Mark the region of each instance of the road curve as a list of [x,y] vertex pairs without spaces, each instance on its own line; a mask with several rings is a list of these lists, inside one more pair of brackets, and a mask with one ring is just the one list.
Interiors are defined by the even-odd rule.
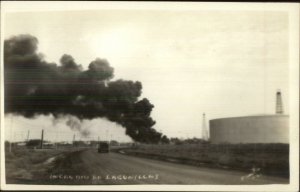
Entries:
[[266,176],[262,176],[255,179],[249,179],[246,177],[247,173],[235,171],[198,167],[173,163],[150,159],[135,157],[117,153],[99,153],[94,149],[92,150],[87,150],[69,154],[70,156],[62,164],[68,165],[68,169],[60,169],[50,176],[51,180],[55,183],[63,180],[63,184],[73,183],[84,184],[219,184],[229,185],[256,184],[288,184],[288,179]]

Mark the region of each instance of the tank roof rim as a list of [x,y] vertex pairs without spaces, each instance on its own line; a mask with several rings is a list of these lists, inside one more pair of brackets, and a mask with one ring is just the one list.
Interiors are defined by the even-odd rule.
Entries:
[[260,117],[258,118],[269,117],[289,117],[289,115],[287,114],[267,114],[265,115],[256,115],[244,116],[230,117],[218,118],[212,119],[209,121],[215,120],[230,119],[245,118],[255,118]]

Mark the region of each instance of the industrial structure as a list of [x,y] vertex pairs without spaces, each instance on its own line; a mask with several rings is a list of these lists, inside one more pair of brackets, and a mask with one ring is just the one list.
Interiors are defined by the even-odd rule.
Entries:
[[215,119],[209,121],[210,137],[210,141],[213,143],[289,143],[289,116],[283,114],[283,108],[281,94],[279,89],[276,94],[276,114],[268,115],[259,115],[253,116],[235,117]]
[[279,89],[276,94],[276,114],[283,114],[283,107],[281,93]]
[[203,113],[202,126],[202,139],[206,141],[210,140],[209,139],[208,130],[206,124],[206,120],[205,113]]

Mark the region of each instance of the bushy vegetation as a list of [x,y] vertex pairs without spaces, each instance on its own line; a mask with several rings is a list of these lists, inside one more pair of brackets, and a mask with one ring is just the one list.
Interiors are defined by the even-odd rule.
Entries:
[[31,147],[40,147],[41,145],[41,139],[31,139],[33,140],[29,140],[26,144],[26,146]]

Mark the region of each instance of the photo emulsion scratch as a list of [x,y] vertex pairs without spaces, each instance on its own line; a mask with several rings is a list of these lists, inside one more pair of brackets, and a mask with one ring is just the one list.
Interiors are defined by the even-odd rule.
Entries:
[[236,185],[267,186],[271,184],[289,184],[291,180],[290,165],[291,130],[290,115],[290,73],[289,69],[290,33],[289,13],[285,11],[270,11],[261,9],[250,11],[239,10],[131,9],[111,9],[5,12],[3,19],[3,59],[4,111],[3,118],[5,183],[20,185],[58,185],[62,186],[77,185],[135,185],[140,184],[191,185]]

